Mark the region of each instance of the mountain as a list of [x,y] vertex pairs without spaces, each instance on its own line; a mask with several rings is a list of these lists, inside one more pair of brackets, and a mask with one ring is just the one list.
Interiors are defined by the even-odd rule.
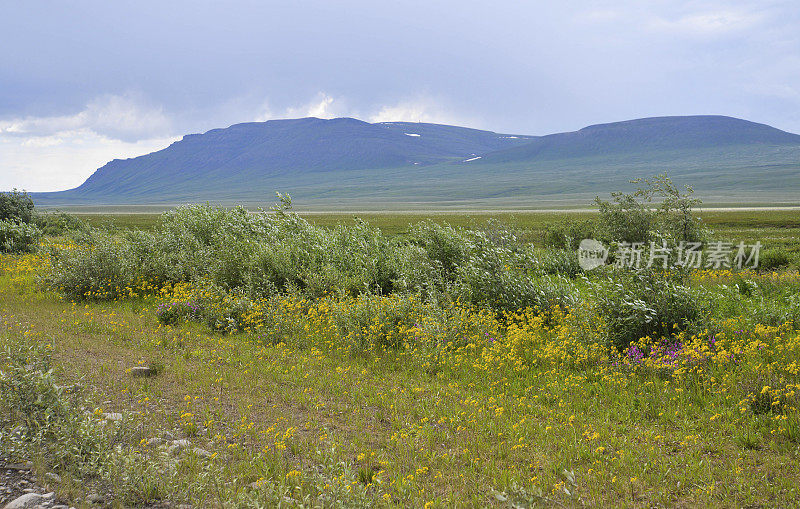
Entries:
[[326,119],[309,118],[238,124],[200,134],[188,135],[163,150],[135,158],[108,162],[77,188],[62,192],[33,194],[37,204],[47,206],[143,204],[175,204],[201,201],[254,204],[272,203],[275,190],[289,192],[300,206],[330,208],[422,208],[456,206],[477,208],[554,206],[587,203],[595,194],[620,189],[632,178],[668,171],[679,182],[693,184],[698,193],[717,202],[795,200],[800,187],[800,136],[757,123],[725,116],[686,116],[649,118],[589,126],[577,131],[543,136],[511,135],[447,125],[400,122],[369,123],[350,118]]
[[534,161],[571,158],[693,149],[697,150],[742,145],[800,145],[800,135],[788,133],[766,125],[724,116],[684,116],[680,117],[656,117],[589,126],[574,132],[562,133],[539,137],[531,142],[517,147],[496,151],[483,157],[481,163],[499,162]]
[[524,137],[506,135],[466,128],[431,124],[397,123],[372,124],[351,118],[324,120],[316,118],[299,119],[237,124],[224,129],[215,129],[202,134],[192,134],[162,150],[132,159],[114,160],[101,167],[79,187],[65,193],[53,193],[58,197],[90,200],[107,199],[163,201],[164,194],[189,191],[200,192],[217,190],[220,183],[236,181],[248,185],[276,176],[349,170],[390,168],[412,165],[425,165],[458,159],[474,153],[492,151],[516,145],[528,140]]

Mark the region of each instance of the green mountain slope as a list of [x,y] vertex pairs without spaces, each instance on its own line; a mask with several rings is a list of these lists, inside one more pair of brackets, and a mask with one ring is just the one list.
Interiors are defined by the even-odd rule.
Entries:
[[591,126],[578,131],[539,137],[503,134],[445,125],[398,122],[371,124],[353,119],[301,119],[242,124],[185,137],[162,151],[127,160],[115,160],[102,167],[81,186],[71,191],[34,194],[37,204],[48,206],[114,204],[173,204],[201,201],[255,204],[271,203],[275,190],[291,193],[297,204],[312,208],[417,208],[455,206],[479,208],[555,206],[586,203],[594,196],[623,187],[630,179],[667,171],[680,182],[691,183],[702,197],[715,202],[768,203],[774,201],[796,201],[800,193],[800,137],[765,125],[722,116],[651,118]]
[[765,125],[725,116],[685,116],[681,117],[657,117],[590,126],[574,132],[562,133],[539,137],[526,144],[485,155],[480,163],[528,162],[570,158],[641,153],[653,153],[675,150],[698,149],[745,145],[800,145],[800,135],[791,134]]

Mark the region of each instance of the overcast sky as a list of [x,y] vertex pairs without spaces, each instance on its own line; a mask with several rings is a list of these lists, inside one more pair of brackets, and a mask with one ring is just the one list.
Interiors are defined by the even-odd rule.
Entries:
[[659,115],[722,114],[753,120],[800,134],[800,1],[705,1],[668,0],[515,2],[425,1],[165,1],[24,1],[0,2],[0,189],[55,190],[77,186],[107,160],[137,156],[162,148],[183,135],[241,122],[276,118],[351,116],[369,121],[407,120],[457,124],[509,133],[542,134],[573,130],[592,124]]

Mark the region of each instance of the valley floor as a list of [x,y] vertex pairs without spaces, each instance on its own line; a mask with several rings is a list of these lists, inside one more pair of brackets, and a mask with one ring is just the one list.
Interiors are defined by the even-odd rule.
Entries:
[[[94,303],[73,303],[38,288],[35,279],[37,256],[0,259],[0,303],[4,382],[47,392],[52,383],[92,403],[64,422],[77,422],[74,433],[63,436],[40,423],[39,441],[22,449],[7,428],[0,433],[4,452],[31,461],[38,481],[62,498],[86,507],[100,498],[105,505],[280,506],[476,507],[546,506],[669,507],[793,506],[800,503],[800,430],[790,385],[781,388],[787,411],[769,411],[774,373],[797,370],[798,332],[735,321],[720,325],[725,331],[744,333],[763,348],[733,352],[757,377],[707,361],[668,376],[663,370],[618,366],[598,352],[573,340],[570,335],[581,328],[564,315],[548,325],[535,316],[520,318],[520,329],[499,334],[491,316],[467,317],[484,328],[464,346],[438,359],[415,349],[351,353],[324,324],[325,308],[287,300],[284,312],[297,315],[294,341],[271,343],[251,334],[221,335],[195,323],[162,326],[155,317],[156,297]],[[52,361],[52,380],[45,369],[32,384],[33,368],[14,368],[16,361],[35,367],[43,358]],[[763,412],[744,396],[766,392],[768,404]],[[136,366],[148,367],[147,376],[136,376]],[[539,338],[522,350],[514,344]],[[59,483],[44,474],[58,471]]]

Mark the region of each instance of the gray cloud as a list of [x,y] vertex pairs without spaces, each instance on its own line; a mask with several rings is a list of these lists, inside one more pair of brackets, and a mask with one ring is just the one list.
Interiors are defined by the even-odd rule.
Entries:
[[[368,120],[417,120],[462,123],[498,131],[537,134],[576,129],[589,124],[655,115],[716,113],[739,116],[800,133],[800,5],[793,1],[584,0],[504,3],[407,0],[403,2],[342,1],[266,2],[243,0],[232,2],[115,2],[89,1],[62,3],[34,0],[0,4],[0,30],[5,48],[0,54],[0,148],[19,145],[59,147],[59,139],[134,145],[246,121],[289,116],[355,116]],[[0,186],[8,186],[8,177],[0,174]],[[76,151],[63,154],[74,160]]]

